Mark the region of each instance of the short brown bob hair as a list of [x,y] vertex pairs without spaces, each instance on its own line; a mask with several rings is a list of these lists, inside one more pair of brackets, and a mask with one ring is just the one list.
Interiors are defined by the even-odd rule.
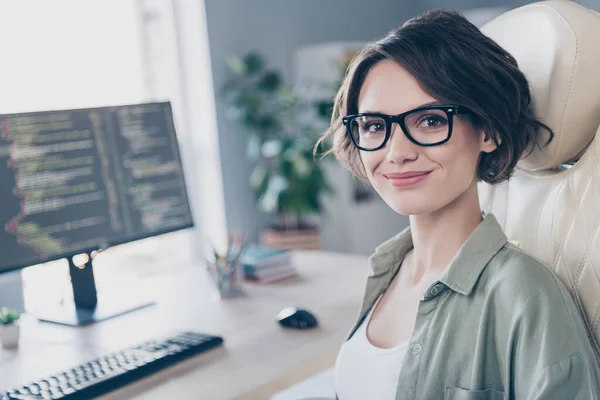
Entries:
[[413,76],[425,92],[443,103],[464,106],[473,112],[473,123],[492,137],[498,148],[492,152],[482,153],[477,170],[477,180],[493,184],[509,179],[519,159],[527,147],[537,145],[537,132],[539,128],[549,130],[549,143],[554,135],[550,128],[535,119],[532,113],[530,89],[526,78],[511,55],[455,10],[435,10],[426,12],[408,21],[378,41],[368,44],[352,61],[342,84],[334,100],[331,126],[321,137],[315,147],[315,152],[326,139],[333,138],[333,147],[324,154],[334,153],[340,163],[361,179],[367,179],[359,152],[350,139],[342,122],[343,116],[358,113],[358,99],[361,87],[369,70],[381,60],[390,60],[396,62]]

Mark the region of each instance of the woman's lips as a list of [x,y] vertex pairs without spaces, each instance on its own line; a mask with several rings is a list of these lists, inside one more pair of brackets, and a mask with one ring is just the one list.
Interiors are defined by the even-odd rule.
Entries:
[[397,174],[386,174],[385,176],[390,182],[394,187],[400,188],[404,188],[412,186],[426,179],[430,175],[431,171],[423,173],[418,175],[414,175],[409,177],[401,177]]

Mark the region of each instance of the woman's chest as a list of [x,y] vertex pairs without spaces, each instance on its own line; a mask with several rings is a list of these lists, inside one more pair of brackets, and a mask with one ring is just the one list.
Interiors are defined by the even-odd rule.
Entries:
[[381,348],[390,348],[409,341],[411,338],[415,325],[419,306],[429,283],[417,285],[405,285],[400,278],[396,277],[397,281],[392,283],[377,303],[369,321],[366,332],[370,342],[374,345]]

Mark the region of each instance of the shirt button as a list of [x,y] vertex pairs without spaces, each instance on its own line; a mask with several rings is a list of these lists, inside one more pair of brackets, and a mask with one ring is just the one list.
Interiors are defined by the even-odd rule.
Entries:
[[441,284],[437,284],[432,288],[431,292],[433,296],[434,296],[441,292],[443,288]]
[[421,352],[422,346],[418,343],[412,346],[412,352],[415,356],[416,355]]

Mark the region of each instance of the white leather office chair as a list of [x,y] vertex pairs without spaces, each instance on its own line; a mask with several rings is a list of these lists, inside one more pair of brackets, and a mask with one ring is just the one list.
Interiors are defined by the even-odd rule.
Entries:
[[[485,25],[481,30],[497,42],[515,57],[530,83],[536,115],[555,132],[555,136],[550,145],[536,150],[529,156],[520,160],[514,175],[509,181],[496,186],[480,183],[479,187],[482,210],[495,215],[509,239],[554,270],[569,289],[585,321],[597,358],[600,363],[600,15],[570,1],[551,0],[532,4],[507,12]],[[562,164],[574,161],[574,165],[569,168]],[[545,135],[539,143],[545,143]]]

